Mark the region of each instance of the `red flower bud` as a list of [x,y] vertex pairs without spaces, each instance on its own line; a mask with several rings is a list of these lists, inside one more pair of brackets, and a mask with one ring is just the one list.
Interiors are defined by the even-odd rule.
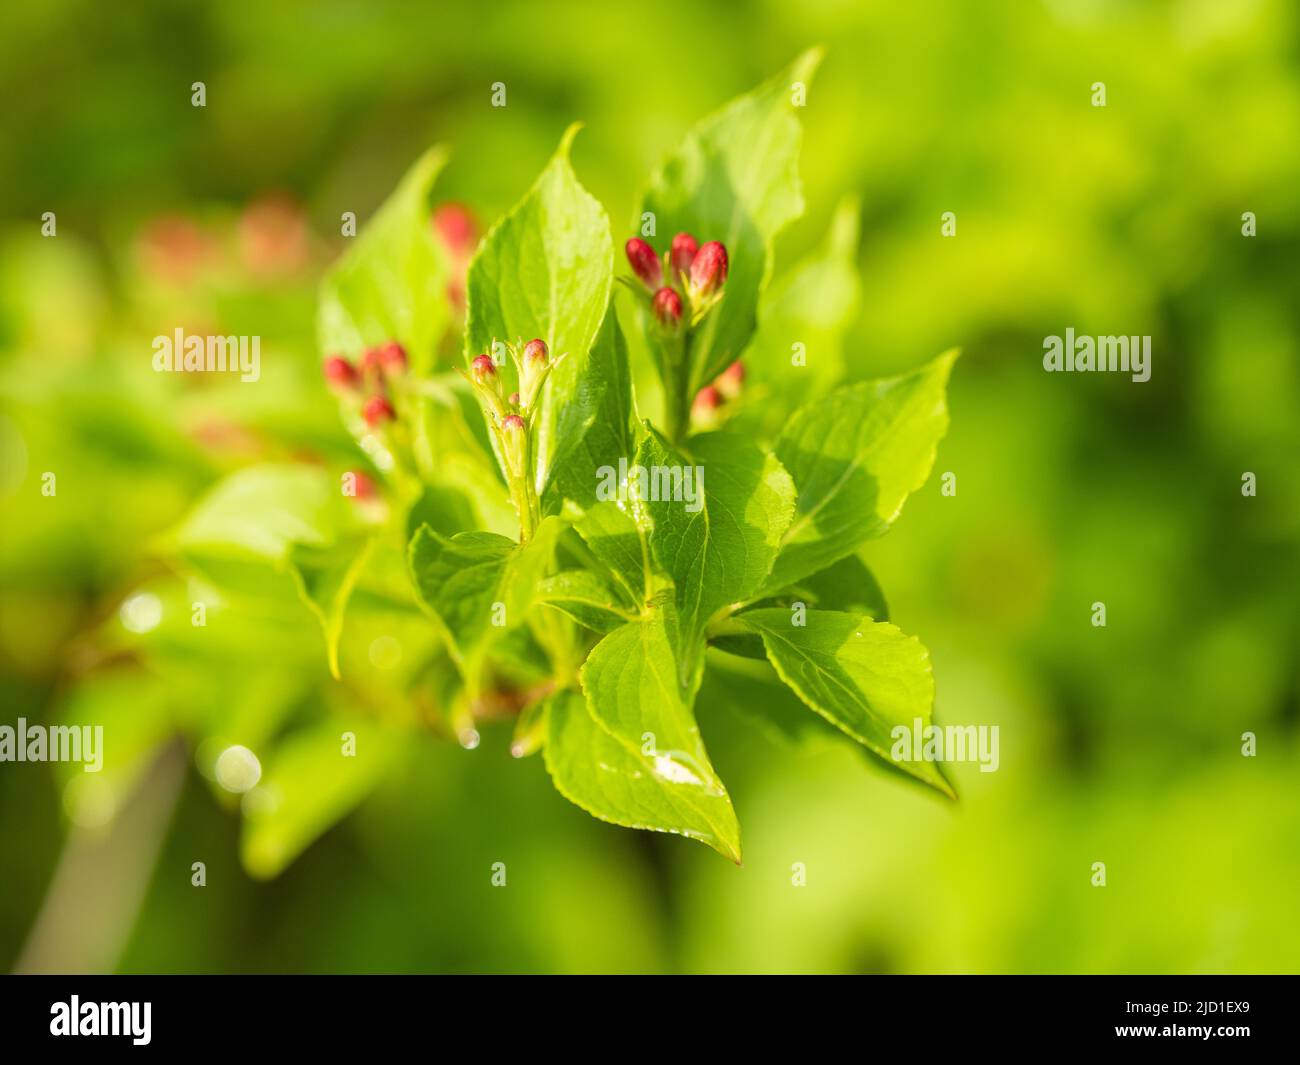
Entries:
[[731,399],[739,395],[742,390],[746,372],[743,363],[738,360],[731,363],[719,376],[713,383],[726,398]]
[[690,281],[693,288],[699,295],[706,296],[713,294],[725,283],[728,271],[728,261],[726,249],[720,242],[710,241],[702,246],[696,254],[690,268]]
[[510,406],[517,409],[520,404],[520,393],[516,391],[509,396],[509,402]]
[[701,413],[709,413],[720,407],[723,401],[721,394],[718,389],[712,386],[704,386],[697,394],[694,401],[694,411]]
[[684,232],[676,234],[672,241],[670,255],[671,264],[675,272],[686,276],[689,272],[699,247],[695,238],[689,233]]
[[445,203],[434,209],[432,216],[433,231],[454,259],[467,260],[472,254],[477,238],[477,228],[472,214],[465,206],[455,203]]
[[505,460],[505,464],[509,477],[513,479],[525,477],[528,463],[528,445],[527,424],[519,414],[507,414],[500,422],[502,449]]
[[384,396],[374,395],[367,400],[362,409],[362,414],[367,423],[371,428],[375,428],[382,423],[396,418],[396,413],[390,402]]
[[347,359],[338,355],[332,355],[325,359],[322,365],[323,375],[329,387],[337,392],[348,392],[353,390],[357,387],[360,378],[356,367]]
[[448,281],[446,290],[449,301],[458,315],[464,313],[466,306],[465,281],[459,278],[454,278]]
[[525,366],[532,364],[539,366],[544,365],[548,356],[548,347],[542,339],[533,339],[526,344],[523,353],[523,359]]
[[359,470],[350,471],[353,480],[354,498],[360,501],[366,501],[376,498],[377,490],[374,480],[364,472]]
[[518,415],[506,415],[500,422],[500,450],[506,462],[506,475],[508,480],[519,481],[528,475],[528,423]]
[[656,322],[667,331],[675,331],[680,324],[683,310],[681,296],[674,290],[664,286],[656,292],[652,300],[652,309]]
[[519,381],[522,398],[520,405],[524,408],[530,409],[534,406],[551,368],[548,358],[547,344],[540,339],[533,339],[525,345],[520,363]]
[[382,344],[376,349],[377,353],[376,358],[383,372],[390,374],[400,374],[406,371],[408,363],[406,352],[400,343],[394,340],[389,340]]
[[363,373],[370,376],[377,375],[380,371],[378,348],[368,348],[363,353],[359,361],[360,367]]
[[627,241],[625,248],[627,257],[634,272],[651,289],[658,288],[662,279],[662,265],[653,248],[643,240],[635,237]]
[[480,396],[488,405],[496,417],[501,417],[505,412],[503,401],[504,393],[503,383],[498,368],[491,355],[484,353],[473,358],[468,378]]

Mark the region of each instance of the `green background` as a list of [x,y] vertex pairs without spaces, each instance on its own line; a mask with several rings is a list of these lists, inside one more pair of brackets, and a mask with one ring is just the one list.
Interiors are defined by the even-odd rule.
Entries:
[[[1300,349],[1300,10],[1283,0],[703,3],[636,4],[54,3],[7,8],[0,22],[0,505],[0,723],[75,715],[116,722],[132,750],[169,752],[137,781],[105,777],[106,795],[75,796],[79,773],[0,763],[0,967],[145,971],[476,971],[1267,972],[1300,970]],[[305,613],[267,636],[250,624],[214,664],[192,646],[169,649],[190,666],[180,686],[114,631],[121,602],[166,575],[155,542],[221,474],[264,459],[348,463],[352,445],[317,374],[315,284],[340,250],[339,213],[366,219],[424,147],[442,141],[453,151],[435,197],[467,203],[486,228],[524,192],[571,120],[584,121],[573,164],[623,237],[646,175],[695,121],[818,43],[828,52],[802,113],[807,213],[778,242],[778,271],[818,246],[842,197],[861,197],[861,301],[844,354],[852,378],[898,372],[961,345],[936,473],[868,556],[902,629],[919,634],[934,655],[940,721],[1001,726],[1001,768],[951,767],[962,802],[951,807],[881,772],[844,744],[795,744],[740,715],[736,693],[707,688],[697,707],[706,741],[741,818],[746,858],[740,869],[695,843],[603,826],[553,792],[539,758],[511,760],[508,727],[490,725],[473,753],[422,735],[391,757],[375,793],[272,880],[253,879],[240,862],[237,806],[194,769],[194,722],[217,714],[269,738],[315,712],[303,680],[324,668],[318,633]],[[182,325],[263,336],[260,386],[181,382],[150,372],[151,338]],[[1151,334],[1152,379],[1043,373],[1042,339],[1072,326],[1080,334]],[[58,472],[58,497],[40,495],[42,472]],[[58,238],[40,237],[44,211],[57,212]],[[943,211],[957,213],[957,237],[940,236]],[[507,863],[507,887],[490,886],[492,863]],[[207,887],[190,886],[193,861],[206,862]],[[190,106],[190,83],[202,80],[208,106]],[[1243,471],[1258,476],[1258,496],[1242,497]],[[496,81],[507,85],[507,107],[489,106]],[[1258,236],[1241,235],[1244,211],[1256,213]],[[939,494],[944,471],[956,473],[957,495]]]

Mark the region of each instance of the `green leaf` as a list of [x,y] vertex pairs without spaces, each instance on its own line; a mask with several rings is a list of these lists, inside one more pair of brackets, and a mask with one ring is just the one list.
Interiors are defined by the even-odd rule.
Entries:
[[421,156],[323,281],[318,312],[318,332],[322,351],[353,356],[386,339],[396,339],[407,348],[416,372],[428,372],[436,345],[453,317],[446,290],[451,272],[445,256],[435,239],[430,224],[430,191],[447,158],[444,148],[434,147]]
[[422,525],[428,525],[433,531],[449,537],[477,523],[474,507],[464,493],[455,488],[439,483],[424,485],[420,495],[412,504],[407,513],[405,525],[408,543]]
[[727,792],[710,763],[692,713],[676,681],[676,641],[670,633],[670,614],[657,609],[651,617],[626,625],[605,637],[590,654],[581,675],[586,701],[568,695],[550,707],[546,762],[560,793],[599,818],[630,827],[678,833],[700,840],[734,861],[740,862],[739,828]]
[[296,544],[323,548],[332,545],[351,520],[340,490],[322,470],[304,466],[269,464],[241,469],[220,482],[203,496],[170,537],[171,545],[183,553],[259,559],[274,562],[285,561]]
[[[399,748],[399,741],[391,734],[373,728],[360,721],[350,722],[323,721],[288,737],[270,756],[262,782],[245,797],[241,857],[249,875],[268,879],[281,873],[302,851],[357,805],[377,785]],[[355,734],[355,756],[344,755],[341,736],[345,729]]]
[[956,351],[946,353],[910,375],[852,384],[808,405],[794,415],[776,443],[775,452],[789,472],[797,489],[797,511],[766,587],[773,590],[789,585],[857,550],[866,541],[885,532],[898,515],[907,496],[927,480],[939,441],[947,429],[946,385]]
[[808,610],[802,626],[794,625],[788,609],[759,609],[737,615],[733,621],[762,637],[770,661],[781,678],[813,709],[845,732],[893,768],[902,770],[950,797],[956,797],[936,764],[922,759],[908,761],[892,758],[893,728],[901,727],[911,732],[918,718],[923,729],[931,723],[935,689],[928,652],[917,639],[904,635],[894,624],[874,622],[868,617],[834,611]]
[[558,509],[561,500],[571,500],[586,509],[595,503],[600,469],[632,454],[635,448],[632,423],[632,390],[627,348],[612,301],[582,374],[558,414],[557,451],[542,500],[548,509]]
[[585,627],[601,633],[607,633],[632,619],[635,606],[616,590],[614,585],[597,574],[584,570],[566,570],[542,581],[538,587],[537,601],[554,607]]
[[[605,376],[595,386],[585,380],[593,365],[592,347],[605,316],[612,282],[613,245],[605,209],[578,183],[568,157],[578,124],[567,130],[555,155],[523,199],[489,232],[471,263],[468,278],[467,357],[492,349],[493,342],[539,337],[546,341],[554,358],[564,358],[553,369],[544,393],[537,433],[537,489],[545,488],[554,461],[578,446],[596,416],[603,413],[604,389],[616,386]],[[608,372],[604,354],[597,356],[595,370],[599,376]]]
[[[808,706],[783,682],[768,662],[734,657],[714,651],[708,655],[697,699],[698,705],[708,708],[708,714],[730,711],[749,723],[755,723],[772,738],[803,745],[819,741],[848,746],[852,741],[819,714],[809,712]],[[761,637],[749,634],[760,646],[760,658],[766,658],[761,649]]]
[[322,628],[331,675],[338,680],[340,676],[338,651],[347,603],[374,546],[373,537],[346,542],[325,552],[297,545],[293,551],[291,569],[304,602],[317,618]]
[[594,556],[609,569],[612,578],[635,604],[647,603],[652,596],[655,583],[648,539],[643,524],[633,512],[633,502],[619,502],[611,500],[596,503],[574,522],[574,527]]
[[[777,458],[740,437],[723,433],[708,434],[691,439],[689,460],[674,452],[659,435],[651,433],[637,450],[636,465],[650,472],[646,484],[630,487],[653,523],[649,538],[654,557],[675,586],[677,607],[686,652],[678,663],[682,684],[694,669],[706,626],[716,612],[750,597],[763,585],[794,512],[794,485]],[[695,502],[687,501],[685,473],[681,477],[682,490],[654,473],[660,470],[681,470],[692,464]]]
[[826,568],[774,593],[772,605],[788,606],[796,601],[811,607],[866,615],[874,621],[888,621],[888,609],[884,594],[873,573],[857,555],[849,555]]
[[797,163],[802,136],[793,97],[794,83],[808,85],[821,59],[821,49],[811,49],[799,57],[789,68],[700,123],[654,175],[639,213],[652,212],[665,242],[677,231],[690,231],[699,241],[720,240],[728,249],[730,268],[723,301],[705,321],[694,337],[692,394],[742,353],[755,329],[759,296],[771,273],[773,239],[784,226],[802,213],[804,204]]
[[[408,558],[417,593],[450,637],[468,683],[474,685],[483,650],[490,637],[524,622],[538,587],[553,556],[556,542],[563,525],[557,517],[543,519],[529,543],[521,545],[494,533],[464,532],[447,538],[425,525],[418,530],[410,543]],[[504,625],[494,625],[494,620],[502,620]]]
[[[825,393],[843,377],[843,338],[857,317],[861,288],[857,261],[861,211],[856,201],[847,201],[838,208],[822,248],[773,281],[760,306],[758,330],[745,356],[746,380],[742,421],[761,426],[763,439],[776,435],[800,403]],[[792,362],[796,344],[801,345],[802,364]]]
[[[857,555],[849,555],[823,570],[756,602],[754,608],[783,607],[788,611],[796,604],[826,610],[834,610],[865,615],[876,621],[888,621],[888,609],[883,592],[873,574]],[[760,637],[750,632],[722,634],[710,640],[711,644],[728,653],[756,659],[766,659],[766,651]]]
[[338,676],[337,647],[345,608],[358,573],[368,532],[362,528],[354,507],[325,471],[305,466],[269,464],[239,470],[213,487],[165,539],[163,544],[201,572],[223,592],[263,604],[273,600],[302,602],[321,622],[331,673]]

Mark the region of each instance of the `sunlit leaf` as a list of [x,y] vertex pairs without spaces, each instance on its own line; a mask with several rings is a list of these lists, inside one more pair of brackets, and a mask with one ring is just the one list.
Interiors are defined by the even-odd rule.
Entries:
[[912,756],[911,760],[895,759],[891,753],[896,739],[892,730],[902,727],[910,734],[918,722],[922,730],[931,723],[935,688],[928,652],[916,638],[907,636],[892,624],[875,622],[869,617],[833,611],[809,610],[800,624],[795,624],[788,609],[761,609],[738,614],[734,620],[762,637],[769,659],[782,679],[813,709],[895,769],[901,769],[947,795],[954,794],[934,762]]
[[794,415],[776,443],[775,452],[793,479],[797,493],[797,509],[766,587],[778,590],[824,568],[885,532],[897,517],[907,496],[925,482],[933,464],[938,443],[947,428],[946,382],[957,352],[946,353],[912,374],[846,386],[823,399],[808,404]]

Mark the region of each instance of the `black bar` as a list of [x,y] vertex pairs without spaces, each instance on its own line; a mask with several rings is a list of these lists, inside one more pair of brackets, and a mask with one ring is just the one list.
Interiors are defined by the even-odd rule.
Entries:
[[[1069,976],[899,976],[823,978],[797,985],[791,980],[732,979],[730,988],[716,988],[717,978],[699,977],[676,989],[632,987],[626,981],[577,979],[581,987],[549,987],[435,976],[8,976],[0,986],[0,1046],[7,1056],[16,1050],[101,1052],[111,1043],[129,1052],[163,1054],[206,1048],[228,1060],[260,1060],[273,1051],[369,1052],[407,1042],[433,1053],[461,1053],[467,1039],[487,1052],[515,1039],[559,1055],[601,1045],[610,1055],[658,1041],[693,1054],[713,1039],[736,1047],[752,1040],[802,1042],[813,1055],[828,1039],[867,1054],[886,1045],[911,1044],[916,1051],[1105,1048],[1126,1045],[1180,1055],[1191,1048],[1208,1047],[1217,1054],[1294,1049],[1299,978],[1250,976],[1089,977]],[[66,1028],[75,995],[81,1027],[115,1022],[127,1035],[52,1034],[51,1026]],[[148,1003],[147,1043],[143,1042],[144,1003]],[[120,1004],[136,1004],[131,1015]]]

